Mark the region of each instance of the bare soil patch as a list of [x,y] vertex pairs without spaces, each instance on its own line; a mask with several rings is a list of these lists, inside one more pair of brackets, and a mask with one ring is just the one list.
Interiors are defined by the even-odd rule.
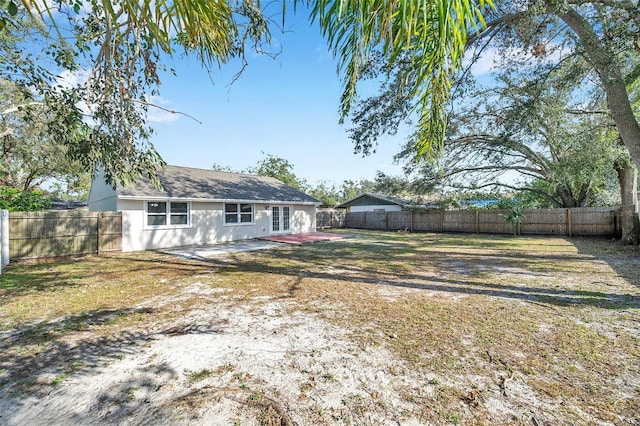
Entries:
[[638,424],[640,420],[640,259],[638,251],[605,240],[364,232],[348,230],[346,239],[228,256],[201,261],[154,253],[85,258],[54,263],[10,266],[0,280],[0,424],[228,424],[232,425],[399,424]]

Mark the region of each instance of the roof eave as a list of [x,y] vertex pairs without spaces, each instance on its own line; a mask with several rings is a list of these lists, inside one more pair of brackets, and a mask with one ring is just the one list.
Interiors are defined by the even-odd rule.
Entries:
[[207,198],[185,197],[153,196],[122,195],[118,194],[117,199],[141,201],[154,200],[175,200],[191,202],[205,202],[226,203],[230,202],[239,203],[272,204],[287,204],[310,205],[320,205],[320,202],[293,200],[266,200],[244,199],[227,199]]

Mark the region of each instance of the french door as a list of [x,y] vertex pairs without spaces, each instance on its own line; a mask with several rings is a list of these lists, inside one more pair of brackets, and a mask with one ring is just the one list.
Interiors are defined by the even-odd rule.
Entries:
[[271,206],[271,233],[289,233],[290,231],[291,206]]

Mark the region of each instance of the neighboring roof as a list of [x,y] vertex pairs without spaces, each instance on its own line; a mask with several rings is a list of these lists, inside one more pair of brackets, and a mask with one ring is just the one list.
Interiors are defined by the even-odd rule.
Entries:
[[52,207],[48,210],[76,210],[83,209],[87,207],[87,201],[66,200],[54,199],[52,202]]
[[363,193],[342,203],[337,205],[336,208],[345,208],[350,207],[354,205],[363,205],[362,202],[372,200],[376,200],[381,202],[377,204],[394,205],[398,205],[404,207],[410,204],[408,201],[402,199],[380,194],[368,193]]
[[232,173],[168,165],[164,168],[157,171],[157,175],[162,185],[162,190],[154,188],[148,177],[140,178],[133,184],[115,190],[119,198],[172,198],[229,201],[253,201],[280,202],[304,204],[321,204],[318,200],[293,188],[274,178],[245,174]]

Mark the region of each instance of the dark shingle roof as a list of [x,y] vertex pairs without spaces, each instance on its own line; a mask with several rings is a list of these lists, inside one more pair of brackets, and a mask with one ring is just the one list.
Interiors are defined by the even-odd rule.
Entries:
[[162,190],[155,189],[147,177],[139,178],[134,184],[117,189],[117,195],[127,197],[180,198],[191,199],[261,201],[320,204],[318,200],[291,187],[274,178],[245,174],[241,174],[175,166],[168,166],[158,171],[157,175],[162,185]]
[[66,210],[76,210],[85,209],[87,206],[87,201],[70,200],[66,200],[54,199],[52,201],[52,205],[49,210],[63,211]]
[[404,207],[411,203],[407,201],[402,199],[381,194],[371,193],[362,193],[357,196],[337,205],[336,208],[344,208],[349,207],[353,205],[358,201],[364,198],[375,199],[381,200],[387,204],[395,204]]

